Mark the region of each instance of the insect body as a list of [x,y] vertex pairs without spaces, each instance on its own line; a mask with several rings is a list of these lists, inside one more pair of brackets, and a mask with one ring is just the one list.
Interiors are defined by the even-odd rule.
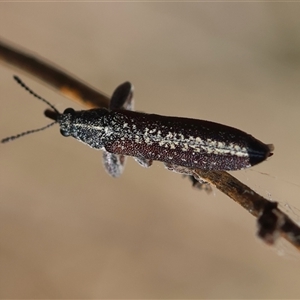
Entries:
[[109,110],[103,108],[79,111],[68,108],[61,114],[51,105],[52,110],[46,110],[45,115],[60,124],[60,130],[63,136],[71,136],[78,140],[95,149],[104,150],[104,166],[111,176],[117,177],[122,173],[125,160],[125,156],[132,156],[144,167],[150,166],[153,160],[162,161],[168,169],[188,174],[190,168],[197,168],[207,170],[239,170],[253,166],[265,160],[271,155],[275,147],[263,143],[252,136],[238,129],[213,122],[186,118],[162,116],[131,111],[133,90],[131,84],[126,82],[116,89],[111,99]]

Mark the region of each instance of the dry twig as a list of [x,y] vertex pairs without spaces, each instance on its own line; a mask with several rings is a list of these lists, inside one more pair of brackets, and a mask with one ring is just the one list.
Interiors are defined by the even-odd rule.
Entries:
[[[258,218],[258,236],[264,240],[267,244],[273,244],[278,237],[282,236],[293,245],[300,250],[300,228],[284,213],[278,209],[276,202],[272,202],[261,196],[229,174],[225,172],[209,171],[194,169],[193,172],[194,177],[201,182],[204,180],[211,184],[238,203],[254,216]],[[74,100],[89,108],[96,107],[108,107],[109,97],[56,67],[51,63],[47,63],[44,59],[38,58],[21,50],[11,46],[0,40],[0,62],[26,72],[57,90],[69,99]]]
[[55,67],[53,63],[49,63],[44,60],[26,52],[9,45],[0,40],[0,62],[16,68],[29,74],[55,89],[68,98],[81,104],[88,108],[103,107],[108,107],[109,97],[103,93],[75,78],[75,76],[71,75],[59,68]]

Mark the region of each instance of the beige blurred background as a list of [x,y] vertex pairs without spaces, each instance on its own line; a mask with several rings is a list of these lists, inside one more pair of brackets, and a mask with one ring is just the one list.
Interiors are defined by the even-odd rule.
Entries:
[[[300,298],[300,255],[282,240],[274,247],[268,247],[256,237],[256,220],[233,201],[216,190],[211,195],[192,189],[189,181],[174,173],[166,171],[160,162],[145,170],[129,158],[123,177],[116,179],[110,178],[102,168],[101,153],[60,135],[58,125],[47,130],[1,146],[0,249],[0,298]],[[300,193],[299,157],[300,87],[300,3],[0,3],[0,37],[47,59],[108,94],[120,83],[129,80],[135,85],[136,109],[142,111],[212,120],[242,129],[267,143],[275,143],[276,151],[272,158],[251,170],[234,172],[234,175],[263,195],[279,202],[292,217],[299,221]],[[50,123],[43,115],[46,106],[29,95],[13,81],[12,75],[17,74],[36,92],[52,102],[61,111],[70,106],[80,110],[77,105],[62,97],[29,76],[1,64],[0,69],[0,138]]]

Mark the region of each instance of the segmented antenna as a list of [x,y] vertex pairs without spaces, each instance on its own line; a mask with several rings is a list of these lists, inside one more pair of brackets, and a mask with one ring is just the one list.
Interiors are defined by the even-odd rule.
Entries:
[[14,136],[8,137],[1,140],[1,143],[5,143],[11,141],[12,141],[23,136],[33,133],[44,130],[52,126],[58,122],[56,121],[54,122],[53,122],[41,128],[36,129],[27,131],[16,135]]
[[[32,95],[36,98],[42,101],[48,105],[54,111],[53,114],[55,114],[55,112],[58,116],[60,113],[52,104],[45,99],[40,96],[34,92],[26,85],[22,81],[19,77],[15,76],[13,76],[13,77],[20,86],[21,86]],[[44,130],[52,126],[57,123],[57,122],[56,118],[55,121],[43,127],[36,129],[31,130],[18,134],[14,136],[8,137],[1,140],[1,143],[4,143],[15,140],[16,139],[29,134]]]
[[40,96],[34,92],[26,85],[25,84],[20,78],[14,75],[13,77],[20,86],[21,86],[32,95],[38,99],[42,101],[52,108],[57,114],[60,114],[60,112],[49,102],[45,99]]

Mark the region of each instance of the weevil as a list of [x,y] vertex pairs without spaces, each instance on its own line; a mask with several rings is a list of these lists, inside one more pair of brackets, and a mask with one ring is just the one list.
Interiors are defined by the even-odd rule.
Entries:
[[209,121],[188,118],[164,116],[133,111],[133,86],[127,81],[116,88],[110,100],[109,109],[100,108],[78,111],[68,107],[62,114],[50,103],[29,89],[16,75],[15,80],[31,94],[45,103],[52,109],[45,110],[45,115],[55,121],[44,127],[19,134],[2,140],[3,143],[31,133],[43,130],[57,123],[59,124],[61,134],[66,137],[72,137],[94,149],[103,150],[104,167],[111,176],[118,177],[122,174],[126,156],[132,156],[142,167],[150,167],[153,161],[162,161],[167,169],[180,173],[191,175],[191,169],[196,168],[207,170],[219,170],[228,171],[239,170],[251,167],[265,160],[273,154],[274,146],[270,144],[266,144],[241,130],[228,126]]

